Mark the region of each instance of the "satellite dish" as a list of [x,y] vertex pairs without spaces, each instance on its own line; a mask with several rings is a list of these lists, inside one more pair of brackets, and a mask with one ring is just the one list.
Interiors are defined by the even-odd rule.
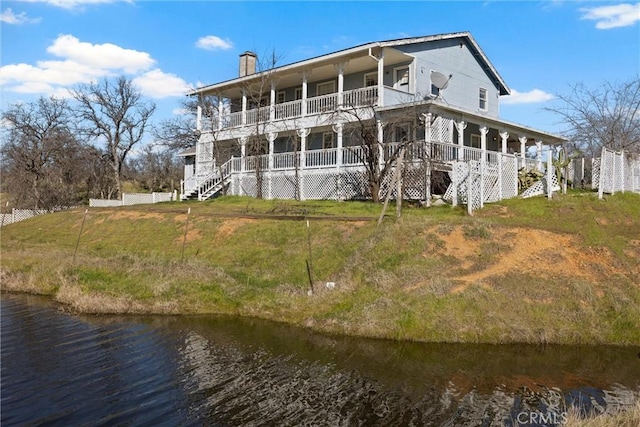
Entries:
[[439,90],[443,90],[447,87],[448,83],[452,76],[452,75],[447,76],[441,73],[436,71],[432,71],[430,75],[432,85],[433,84]]

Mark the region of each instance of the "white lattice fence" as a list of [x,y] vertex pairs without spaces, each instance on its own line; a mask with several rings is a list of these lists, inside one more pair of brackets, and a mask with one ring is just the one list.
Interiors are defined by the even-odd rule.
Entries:
[[603,147],[598,174],[598,182],[597,187],[599,191],[599,197],[602,198],[604,193],[612,194],[625,191],[640,192],[640,159],[632,157],[624,152],[616,152]]
[[324,199],[338,199],[338,194],[337,190],[338,186],[338,173],[314,173],[305,175],[303,183],[304,198],[309,199],[321,200]]
[[431,125],[431,140],[436,141],[448,143],[452,143],[452,131],[453,121],[449,118],[440,116],[435,119]]
[[501,181],[501,199],[507,199],[515,197],[518,195],[518,160],[515,156],[509,155],[502,155],[501,159],[502,159],[500,175]]
[[476,161],[470,161],[468,164],[468,173],[466,181],[467,192],[467,210],[470,215],[474,211],[483,207],[483,196],[481,192],[483,178],[482,176],[483,172],[481,163]]
[[600,180],[601,158],[592,158],[592,176],[591,181],[592,189],[598,189]]
[[[300,187],[300,176],[296,177],[295,172],[274,174],[271,177],[271,194],[270,198],[277,199],[297,199],[298,197],[297,191]],[[295,185],[297,181],[299,185]]]

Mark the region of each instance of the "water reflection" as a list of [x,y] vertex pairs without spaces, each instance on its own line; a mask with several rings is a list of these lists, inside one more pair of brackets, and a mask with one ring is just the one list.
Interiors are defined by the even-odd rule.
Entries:
[[264,321],[211,317],[100,317],[67,315],[33,297],[2,294],[2,425],[40,424],[227,425],[516,425],[521,412],[562,412],[566,404],[577,403],[588,409],[607,410],[619,405],[629,405],[640,393],[640,363],[636,348],[603,347],[452,345],[404,343],[327,336]]

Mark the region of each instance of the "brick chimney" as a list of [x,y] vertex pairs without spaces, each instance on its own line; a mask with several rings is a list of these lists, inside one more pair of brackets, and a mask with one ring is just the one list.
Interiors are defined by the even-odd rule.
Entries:
[[242,77],[256,73],[256,67],[257,55],[253,52],[247,51],[239,55],[240,56],[239,73],[239,77]]

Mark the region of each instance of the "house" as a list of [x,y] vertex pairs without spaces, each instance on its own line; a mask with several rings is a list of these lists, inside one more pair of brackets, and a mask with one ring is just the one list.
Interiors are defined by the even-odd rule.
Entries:
[[[527,149],[536,146],[534,163],[542,164],[542,147],[562,144],[565,140],[558,136],[500,119],[500,97],[510,93],[508,86],[468,31],[369,43],[282,66],[259,67],[260,59],[252,52],[241,53],[238,78],[195,89],[187,95],[199,98],[196,132],[200,135],[196,146],[180,154],[186,160],[181,198],[207,199],[221,193],[268,198],[327,199],[370,198],[372,191],[387,192],[400,151],[406,151],[403,184],[405,197],[423,200],[431,196],[432,177],[439,173],[449,175],[445,181],[450,182],[456,162],[482,162],[484,168],[508,169],[512,179],[510,185],[493,181],[495,187],[512,195],[518,167],[525,166]],[[484,198],[489,202],[494,192],[488,186]],[[374,172],[379,180],[379,187],[370,186]]]

